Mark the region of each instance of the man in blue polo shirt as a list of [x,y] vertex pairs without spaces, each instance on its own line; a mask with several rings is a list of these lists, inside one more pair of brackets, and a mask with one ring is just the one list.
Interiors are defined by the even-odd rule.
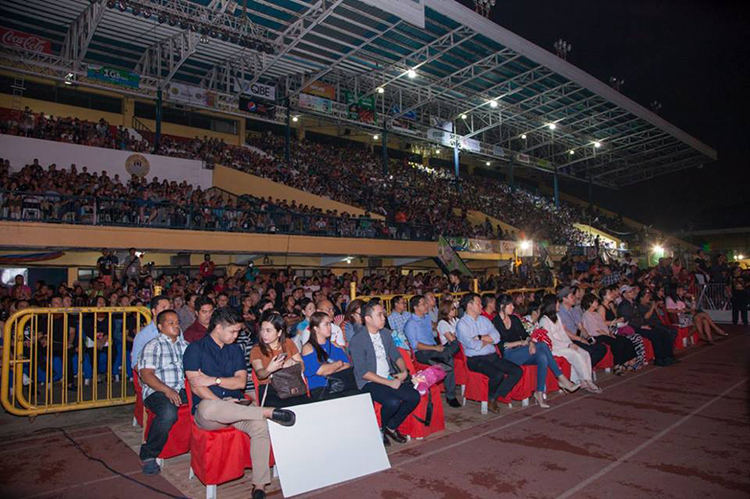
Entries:
[[453,358],[459,350],[459,345],[457,341],[450,342],[444,345],[438,345],[433,334],[431,318],[428,314],[428,303],[423,295],[416,295],[411,298],[410,303],[413,313],[404,327],[404,331],[418,362],[431,365],[438,365],[446,371],[444,382],[447,403],[453,407],[462,407],[456,398],[455,391],[456,386],[453,362]]
[[209,334],[189,345],[184,355],[184,368],[193,396],[193,410],[195,423],[204,430],[217,430],[231,426],[248,434],[251,439],[251,457],[253,464],[253,499],[262,499],[266,497],[264,489],[271,479],[269,468],[270,442],[267,419],[286,426],[292,426],[296,420],[295,414],[290,410],[241,405],[248,375],[243,351],[235,342],[239,332],[244,326],[243,317],[231,307],[222,307],[214,311],[208,328]]

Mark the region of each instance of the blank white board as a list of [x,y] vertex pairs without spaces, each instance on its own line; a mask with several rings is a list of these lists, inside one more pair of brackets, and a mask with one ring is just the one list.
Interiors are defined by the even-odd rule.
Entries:
[[284,497],[288,497],[381,471],[389,469],[390,465],[383,443],[369,393],[333,400],[313,403],[288,408],[296,413],[296,424],[289,428],[269,421],[270,437]]

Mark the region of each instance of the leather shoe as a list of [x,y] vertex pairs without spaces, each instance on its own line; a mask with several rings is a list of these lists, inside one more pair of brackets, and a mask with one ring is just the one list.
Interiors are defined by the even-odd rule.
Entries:
[[387,447],[391,445],[391,443],[389,439],[384,430],[381,429],[381,433],[383,441],[384,446]]
[[296,416],[294,412],[290,410],[284,409],[274,409],[271,416],[271,420],[283,426],[293,426],[296,422]]
[[450,398],[446,400],[449,406],[456,408],[462,407],[462,404],[455,398]]
[[251,499],[266,499],[266,494],[264,490],[257,489],[253,488]]
[[393,430],[386,427],[384,429],[385,436],[386,435],[392,439],[396,442],[402,444],[407,442],[407,438],[397,430]]
[[496,414],[500,412],[499,404],[497,400],[490,400],[488,404],[488,411]]

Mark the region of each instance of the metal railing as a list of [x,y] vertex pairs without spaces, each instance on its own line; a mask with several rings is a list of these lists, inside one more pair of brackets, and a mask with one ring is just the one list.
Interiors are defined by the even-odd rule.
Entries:
[[694,296],[697,298],[697,308],[704,310],[731,310],[731,295],[729,286],[722,283],[710,283],[708,284],[696,284],[697,290]]
[[285,211],[275,206],[268,210],[248,209],[231,206],[202,206],[147,199],[114,199],[90,196],[66,196],[54,193],[35,193],[0,190],[0,220],[107,226],[118,226],[181,229],[212,231],[359,238],[430,241],[437,240],[438,232],[431,226],[392,222],[369,218],[353,217],[337,217],[321,214],[308,214]]
[[29,308],[18,311],[6,321],[3,334],[2,369],[0,376],[0,400],[7,411],[13,415],[28,416],[134,403],[135,399],[131,378],[130,358],[128,345],[137,332],[152,320],[148,309],[141,307],[119,307],[93,308]]

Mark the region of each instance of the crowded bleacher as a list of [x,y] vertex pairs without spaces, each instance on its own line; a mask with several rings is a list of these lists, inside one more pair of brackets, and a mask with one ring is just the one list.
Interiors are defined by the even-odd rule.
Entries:
[[[284,139],[269,132],[249,139],[246,147],[228,145],[222,140],[207,137],[191,139],[163,134],[155,154],[201,160],[230,167],[321,196],[343,202],[383,216],[391,223],[412,226],[408,231],[380,226],[372,232],[382,235],[387,232],[393,237],[417,239],[435,237],[428,227],[439,226],[441,235],[490,239],[517,239],[521,234],[504,232],[501,227],[488,221],[474,225],[467,218],[468,210],[475,210],[500,220],[522,231],[526,237],[557,244],[580,245],[591,242],[591,238],[574,227],[573,222],[581,222],[625,235],[632,233],[618,217],[608,217],[594,207],[583,208],[571,203],[564,203],[558,208],[546,197],[520,189],[512,191],[507,184],[494,179],[471,176],[462,179],[460,187],[452,176],[441,170],[426,169],[405,160],[392,160],[386,176],[377,155],[359,147],[324,145],[304,140],[292,142],[290,163],[286,164],[284,157]],[[152,151],[153,147],[145,137],[134,130],[111,126],[103,119],[96,123],[69,117],[65,118],[44,115],[27,108],[19,117],[11,116],[0,122],[0,133],[139,152]],[[335,218],[350,216],[330,211],[324,214],[312,208],[276,200],[276,204],[292,213],[316,213],[329,216],[313,220],[313,225],[337,225]],[[167,216],[160,216],[168,226],[184,226],[187,216],[170,216],[185,209],[169,208]],[[252,222],[246,227],[234,222],[209,221],[208,226],[233,229],[254,230]],[[330,231],[322,226],[323,232],[350,232],[348,219],[343,228]],[[258,205],[249,203],[237,209],[254,210]],[[161,202],[174,201],[167,196],[154,198]],[[261,221],[259,231],[267,229],[270,225]],[[3,189],[10,189],[13,184],[4,182]],[[99,198],[109,191],[95,192]],[[59,169],[67,169],[69,165],[58,165]],[[25,165],[10,165],[17,169]],[[198,219],[199,227],[205,222]]]

